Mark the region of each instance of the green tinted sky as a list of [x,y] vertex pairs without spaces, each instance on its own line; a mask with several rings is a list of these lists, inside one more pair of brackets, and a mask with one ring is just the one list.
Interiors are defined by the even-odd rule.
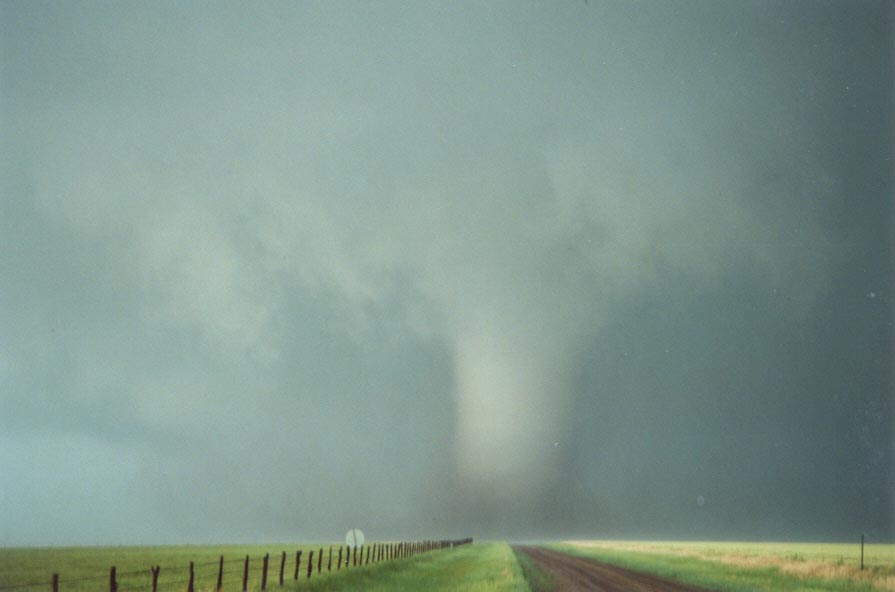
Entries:
[[402,536],[631,536],[814,539],[895,536],[892,363],[892,4],[883,2],[589,2],[264,3],[0,3],[0,544],[131,543],[335,538],[356,525],[372,539]]

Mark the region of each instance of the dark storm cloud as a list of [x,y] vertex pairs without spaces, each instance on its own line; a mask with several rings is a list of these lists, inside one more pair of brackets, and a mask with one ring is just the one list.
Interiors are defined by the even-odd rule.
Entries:
[[2,11],[2,203],[0,207],[0,382],[0,470],[11,485],[0,492],[1,544],[332,538],[353,524],[371,535],[601,536],[844,537],[865,528],[879,538],[893,535],[891,223],[891,17],[886,4],[570,3],[560,5],[267,5],[206,11],[197,6],[3,4]]

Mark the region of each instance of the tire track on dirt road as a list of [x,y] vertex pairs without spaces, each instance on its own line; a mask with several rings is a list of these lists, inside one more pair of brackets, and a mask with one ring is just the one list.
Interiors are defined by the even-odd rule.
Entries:
[[589,559],[538,547],[528,546],[512,546],[513,550],[528,557],[536,567],[546,572],[551,576],[555,591],[560,592],[583,591],[612,592],[710,592],[705,589],[666,580],[651,575],[633,571]]

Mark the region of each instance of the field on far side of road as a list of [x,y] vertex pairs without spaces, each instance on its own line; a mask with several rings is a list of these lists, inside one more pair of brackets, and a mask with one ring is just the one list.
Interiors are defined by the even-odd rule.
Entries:
[[866,545],[864,553],[865,570],[859,570],[861,544],[792,543],[635,541],[570,541],[550,547],[687,583],[727,591],[777,590],[846,591],[895,591],[895,545]]

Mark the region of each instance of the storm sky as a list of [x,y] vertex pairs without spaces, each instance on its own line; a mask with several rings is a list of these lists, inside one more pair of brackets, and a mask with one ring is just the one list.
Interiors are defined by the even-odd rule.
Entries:
[[895,398],[893,394],[893,4],[873,1],[547,2],[0,3],[0,545],[129,544],[337,539],[352,526],[374,539],[426,537],[635,537],[806,540],[892,540],[895,535]]

